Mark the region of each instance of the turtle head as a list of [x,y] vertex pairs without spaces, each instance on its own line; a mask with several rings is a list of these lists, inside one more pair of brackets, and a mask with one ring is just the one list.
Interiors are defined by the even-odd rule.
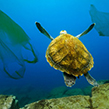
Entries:
[[67,34],[67,31],[66,30],[62,30],[61,32],[60,30],[60,35],[63,34]]

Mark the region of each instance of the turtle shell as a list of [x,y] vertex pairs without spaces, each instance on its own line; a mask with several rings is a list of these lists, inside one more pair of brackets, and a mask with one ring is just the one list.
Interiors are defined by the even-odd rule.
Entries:
[[46,58],[50,65],[56,69],[62,71],[62,72],[66,72],[67,74],[72,75],[77,77],[82,75],[86,73],[93,67],[93,63],[94,64],[92,55],[90,54],[82,42],[77,38],[69,34],[62,34],[60,35],[53,40],[52,40],[47,49],[46,54]]

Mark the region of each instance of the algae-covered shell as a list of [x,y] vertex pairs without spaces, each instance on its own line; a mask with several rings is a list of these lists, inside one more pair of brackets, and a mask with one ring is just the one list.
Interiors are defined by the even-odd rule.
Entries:
[[46,54],[46,58],[50,65],[56,69],[71,75],[73,75],[77,77],[82,75],[83,74],[87,73],[93,66],[93,64],[94,64],[92,55],[90,54],[84,45],[78,38],[73,36],[69,34],[62,34],[60,35],[53,40],[52,40],[47,49]]

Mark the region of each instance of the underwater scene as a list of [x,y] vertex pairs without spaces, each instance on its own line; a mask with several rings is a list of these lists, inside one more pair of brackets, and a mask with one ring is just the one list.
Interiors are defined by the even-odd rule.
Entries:
[[[109,0],[46,0],[0,0],[0,95],[10,95],[15,96],[19,102],[19,107],[23,107],[27,104],[41,100],[49,99],[66,97],[76,95],[87,95],[91,96],[92,87],[98,87],[100,84],[109,83]],[[64,109],[63,107],[58,109]],[[35,108],[38,109],[43,109],[41,108]]]

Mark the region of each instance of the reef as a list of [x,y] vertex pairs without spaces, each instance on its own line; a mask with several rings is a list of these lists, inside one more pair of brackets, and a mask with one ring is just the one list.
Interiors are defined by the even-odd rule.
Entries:
[[[92,94],[88,95],[89,92],[87,92],[88,88],[87,86],[86,90],[87,88],[86,93],[88,94],[84,95],[80,95],[78,92],[78,95],[71,96],[67,96],[66,98],[66,96],[58,98],[55,98],[56,97],[54,94],[54,99],[53,97],[52,99],[50,95],[49,97],[32,103],[28,104],[27,104],[23,107],[21,108],[19,107],[20,101],[18,101],[16,97],[11,95],[7,96],[8,95],[0,95],[0,109],[108,109],[109,105],[109,83],[104,83],[106,84],[102,84],[97,87],[94,87],[91,89],[91,93]],[[68,93],[67,89],[64,88],[64,87],[60,87],[65,90],[67,94]],[[75,92],[77,89],[73,91],[73,89],[68,91]],[[81,93],[81,90],[78,91]],[[57,95],[60,96],[64,96],[62,95]],[[90,86],[89,89],[91,88]],[[57,90],[59,89],[54,89]],[[62,89],[61,92],[62,94]],[[52,92],[53,94],[53,91]],[[26,98],[25,99],[26,101]]]
[[38,88],[31,85],[26,85],[24,86],[19,86],[21,87],[17,86],[6,86],[8,87],[4,86],[0,86],[0,95],[9,95],[7,96],[11,95],[15,96],[17,99],[19,103],[19,107],[23,107],[24,105],[29,104],[33,102],[38,101],[42,99],[45,99],[46,94],[47,96],[46,91],[45,93],[42,89],[38,89]]
[[[44,97],[47,99],[56,98],[60,98],[65,97],[77,95],[87,95],[91,96],[91,90],[93,86],[91,85],[88,86],[83,88],[75,88],[71,87],[73,88],[68,88],[64,86],[57,87],[52,89],[50,92],[51,93],[47,93],[49,94]],[[104,83],[109,83],[109,80],[100,80],[98,81],[97,81],[99,85],[106,84]]]
[[50,99],[42,100],[29,104],[22,108],[20,109],[108,109],[109,107],[109,83],[108,83],[101,85],[97,87],[93,87],[92,89],[91,96],[89,96],[79,95],[66,97],[54,99]]
[[19,109],[18,101],[15,96],[9,95],[11,96],[4,95],[0,95],[0,109]]

